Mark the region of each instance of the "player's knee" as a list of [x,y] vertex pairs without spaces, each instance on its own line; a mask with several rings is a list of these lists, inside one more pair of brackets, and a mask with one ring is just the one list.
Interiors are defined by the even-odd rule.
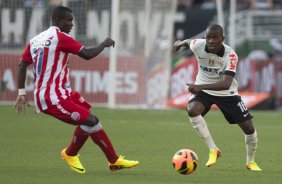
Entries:
[[244,130],[244,132],[246,135],[250,135],[255,133],[255,128],[252,126],[248,127],[247,126]]
[[98,132],[98,131],[102,129],[102,126],[100,122],[99,121],[98,117],[94,115],[90,114],[89,116],[83,125],[80,125],[81,129],[88,133]]
[[99,120],[97,116],[90,114],[86,120],[83,124],[84,125],[92,127],[98,124],[99,122]]
[[203,115],[201,114],[205,111],[205,107],[201,102],[193,101],[194,102],[189,102],[187,109],[187,110],[189,117],[195,117],[201,115]]
[[244,122],[238,125],[242,126],[241,127],[244,133],[244,134],[249,135],[256,133],[254,132],[256,131],[254,126],[253,125],[252,121],[251,120],[247,120],[249,121]]
[[90,134],[93,133],[100,131],[102,128],[102,127],[101,123],[99,123],[93,126],[81,125],[80,124],[80,128],[84,131]]
[[200,115],[198,111],[197,113],[197,110],[191,108],[187,108],[187,112],[189,117],[195,117],[199,115]]

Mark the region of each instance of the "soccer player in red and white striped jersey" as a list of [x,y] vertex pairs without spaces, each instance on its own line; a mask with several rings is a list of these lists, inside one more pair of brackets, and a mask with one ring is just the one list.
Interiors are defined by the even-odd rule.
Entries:
[[94,47],[86,47],[68,35],[73,26],[73,17],[71,9],[63,6],[58,6],[53,10],[52,21],[52,26],[46,30],[31,39],[27,45],[21,57],[18,69],[18,82],[19,94],[16,101],[15,108],[17,113],[22,113],[25,109],[27,103],[25,87],[26,71],[29,65],[33,65],[34,81],[34,99],[36,112],[42,112],[52,116],[62,121],[76,126],[73,138],[69,146],[61,151],[61,157],[68,163],[72,170],[78,173],[85,173],[85,170],[78,157],[78,153],[81,148],[89,137],[103,150],[109,162],[109,167],[111,171],[116,171],[120,169],[134,167],[140,163],[136,161],[127,160],[122,157],[117,155],[97,116],[90,112],[91,105],[82,97],[70,87],[68,62],[69,58],[69,54],[75,54],[87,60],[91,59],[95,57],[105,49],[103,48],[114,46],[115,42],[111,38],[107,38],[101,43]]

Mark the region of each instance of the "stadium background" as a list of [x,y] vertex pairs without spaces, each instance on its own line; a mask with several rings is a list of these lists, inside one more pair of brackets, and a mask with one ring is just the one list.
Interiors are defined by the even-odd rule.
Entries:
[[[271,110],[251,110],[259,137],[259,142],[256,160],[264,172],[250,172],[245,169],[245,150],[244,137],[239,127],[228,125],[220,111],[212,111],[205,117],[214,139],[223,152],[223,156],[213,168],[205,168],[208,150],[191,127],[185,109],[150,109],[167,107],[167,103],[179,107],[188,97],[181,95],[186,92],[185,83],[193,81],[195,76],[195,60],[189,51],[177,53],[172,52],[170,47],[173,40],[197,36],[202,37],[202,33],[209,23],[218,22],[216,0],[200,0],[113,0],[119,3],[121,11],[112,11],[110,0],[0,0],[0,31],[1,35],[0,58],[0,77],[1,81],[0,100],[0,182],[7,184],[21,183],[56,184],[66,183],[71,184],[83,183],[116,184],[190,184],[194,183],[203,184],[211,183],[226,184],[238,184],[261,183],[276,184],[282,181],[280,156],[281,146],[281,111]],[[20,54],[29,37],[41,31],[49,26],[49,19],[51,7],[61,3],[74,9],[76,27],[71,34],[87,45],[96,44],[111,33],[117,19],[123,20],[121,27],[122,36],[116,33],[112,35],[118,44],[117,50],[105,51],[97,58],[88,62],[72,57],[70,62],[72,70],[73,88],[78,90],[95,105],[91,111],[98,115],[118,152],[141,162],[140,166],[130,170],[124,170],[115,174],[109,172],[104,154],[89,140],[81,151],[81,159],[88,172],[83,176],[72,173],[60,157],[61,150],[68,144],[73,132],[73,128],[43,113],[35,114],[33,108],[27,108],[27,112],[20,117],[11,109],[17,95],[15,74]],[[236,33],[229,34],[230,2],[234,0],[222,0],[225,34],[226,32],[226,43],[235,43],[240,59],[238,79],[241,91],[250,92],[252,100],[259,96],[256,92],[263,92],[260,97],[269,99],[272,103],[263,102],[267,108],[277,108],[281,102],[281,61],[280,57],[281,53],[281,2],[274,0],[273,6],[263,3],[258,6],[250,4],[251,0],[237,0],[236,25]],[[183,176],[174,171],[170,160],[176,151],[183,148],[193,149],[199,157],[199,166],[193,175]],[[258,47],[269,54],[266,60],[250,61],[249,53]],[[174,23],[170,20],[170,27],[164,32],[164,14],[170,17],[170,12],[174,12]],[[32,71],[29,70],[27,84],[28,95],[32,100]],[[109,60],[116,61],[117,77],[115,89],[109,84],[115,71],[115,64]],[[97,103],[104,106],[124,106],[139,107],[145,109],[111,108],[99,107]],[[108,101],[108,94],[117,91],[118,98]],[[121,12],[113,20],[110,12]],[[172,37],[167,36],[170,29]],[[146,12],[151,12],[149,16],[145,16]],[[177,101],[171,104],[171,98]],[[172,97],[183,97],[181,100]]]
[[[194,81],[197,70],[195,58],[187,51],[179,53],[174,53],[171,47],[174,40],[195,37],[203,37],[203,33],[208,25],[219,21],[217,2],[221,2],[224,18],[222,23],[225,29],[226,43],[233,45],[240,58],[237,77],[241,94],[243,94],[245,102],[256,101],[248,107],[269,108],[276,108],[282,105],[282,46],[279,47],[281,36],[282,19],[281,1],[273,1],[271,5],[267,4],[255,4],[250,1],[236,1],[235,24],[231,25],[230,20],[231,1],[203,1],[181,0],[177,1],[165,0],[121,0],[117,1],[103,0],[4,0],[0,1],[0,13],[1,17],[0,24],[0,72],[1,80],[0,103],[12,103],[17,95],[16,76],[16,69],[20,55],[25,45],[31,37],[47,28],[50,24],[51,9],[55,6],[61,4],[68,6],[73,10],[75,19],[71,35],[84,44],[91,45],[99,43],[109,35],[117,41],[116,49],[105,50],[101,55],[89,62],[72,55],[70,60],[72,87],[79,92],[92,103],[113,107],[164,108],[170,106],[182,108],[186,103],[188,97],[186,91],[186,83]],[[259,47],[268,54],[268,58],[262,60],[249,58],[247,54]],[[31,67],[28,71],[26,87],[30,99],[32,99],[33,86],[32,81],[33,76]],[[276,45],[271,44],[271,40],[276,41]]]

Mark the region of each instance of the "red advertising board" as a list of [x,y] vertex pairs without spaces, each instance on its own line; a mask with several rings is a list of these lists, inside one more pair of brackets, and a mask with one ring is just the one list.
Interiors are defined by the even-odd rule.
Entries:
[[[109,57],[100,56],[89,61],[84,60],[76,56],[72,56],[69,63],[70,71],[70,78],[72,86],[72,89],[77,91],[88,100],[92,103],[107,103],[108,93],[113,87],[108,85],[109,75]],[[115,83],[117,104],[143,104],[145,97],[145,78],[144,73],[145,63],[143,58],[131,57],[119,57],[117,63],[116,81]],[[1,80],[0,101],[8,102],[12,102],[16,99],[17,93],[17,82],[16,76],[17,66],[19,62],[20,55],[12,54],[2,54],[0,56],[1,59],[0,64],[1,64],[0,71]],[[33,98],[33,78],[32,67],[29,67],[27,73],[26,88],[28,97],[32,102]]]
[[[245,103],[246,107],[250,109],[254,107],[267,99],[271,96],[270,93],[258,92],[240,92],[240,96],[242,97],[242,101]],[[169,107],[180,108],[186,108],[188,103],[189,98],[191,97],[191,93],[187,92],[182,94],[181,94],[173,98],[168,101],[168,105]],[[217,106],[213,105],[215,106],[212,106],[212,109],[217,109]]]
[[[245,101],[246,99],[251,107],[265,99],[267,97],[274,95],[276,98],[277,105],[282,105],[282,65],[277,62],[273,60],[269,60],[257,62],[242,58],[240,58],[238,63],[237,72],[235,77],[238,82],[240,94],[244,95]],[[170,94],[170,98],[168,101],[168,106],[179,107],[186,107],[188,100],[189,95],[187,92],[187,88],[186,83],[194,83],[198,69],[197,64],[195,57],[190,57],[181,59],[173,66],[171,74]],[[249,99],[256,99],[255,102],[250,102]]]

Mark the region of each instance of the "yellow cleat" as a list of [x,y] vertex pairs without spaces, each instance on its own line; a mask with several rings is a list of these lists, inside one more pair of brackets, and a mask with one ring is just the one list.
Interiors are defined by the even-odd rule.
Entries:
[[115,172],[122,169],[127,168],[131,168],[137,166],[139,163],[139,161],[135,161],[129,160],[124,159],[124,156],[119,156],[118,160],[113,164],[109,163],[109,165],[108,165],[110,170],[113,172]]
[[207,167],[214,166],[216,163],[217,159],[221,156],[221,152],[222,151],[218,150],[213,149],[215,150],[210,150],[209,157],[209,158],[206,164]]
[[63,159],[67,162],[71,169],[72,170],[75,172],[82,174],[84,174],[86,171],[80,161],[78,157],[78,155],[74,156],[68,156],[66,153],[66,149],[63,149],[61,153],[61,155],[62,159]]
[[247,169],[253,171],[262,171],[262,170],[254,161],[250,161],[246,166]]

